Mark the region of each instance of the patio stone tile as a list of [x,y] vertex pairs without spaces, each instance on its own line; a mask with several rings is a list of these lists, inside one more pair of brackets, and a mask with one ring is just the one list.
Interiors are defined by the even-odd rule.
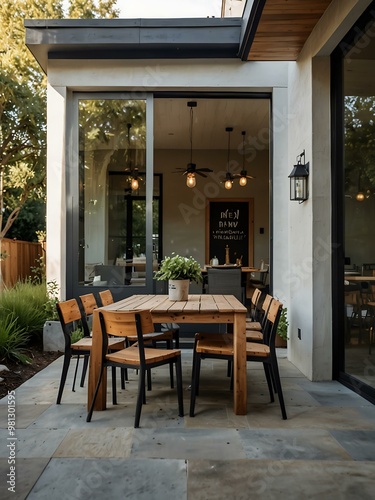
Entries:
[[282,428],[286,429],[291,428],[320,429],[331,430],[329,429],[345,430],[354,429],[373,430],[374,424],[375,414],[367,416],[362,414],[363,408],[348,408],[320,406],[319,407],[297,406],[288,405],[286,408],[288,419],[282,420],[279,404],[276,402],[265,405],[249,405],[247,417],[250,428]]
[[195,404],[195,417],[191,418],[190,416],[185,417],[186,427],[189,428],[202,428],[206,429],[217,428],[236,428],[243,427],[248,428],[248,423],[246,416],[234,415],[233,410],[224,405],[205,404],[205,402]]
[[248,430],[240,429],[239,434],[242,444],[245,450],[246,458],[257,459],[290,460],[346,460],[351,459],[349,455],[338,443],[331,435],[329,431],[300,429],[284,429]]
[[[34,404],[20,404],[16,398],[16,425],[17,429],[26,428],[29,426],[51,406],[47,404],[42,404],[38,405]],[[7,428],[7,419],[8,411],[6,405],[0,405],[0,428]]]
[[45,458],[17,458],[16,465],[16,482],[15,493],[7,489],[12,485],[6,483],[7,481],[6,477],[10,470],[9,468],[8,459],[0,458],[0,475],[1,479],[0,484],[0,497],[3,500],[22,500],[26,498],[29,492],[36,482],[48,463],[49,459]]
[[226,460],[231,460],[246,457],[237,430],[233,429],[170,429],[166,430],[162,429],[151,429],[135,430],[131,456],[137,458],[154,458],[197,459],[214,459],[219,456],[225,456]]
[[188,499],[205,500],[212,497],[218,500],[224,500],[231,498],[238,500],[258,499],[277,500],[283,498],[289,498],[294,500],[317,499],[354,500],[371,500],[375,485],[375,478],[373,472],[373,462],[321,461],[240,460],[228,461],[214,461],[190,460],[188,464]]
[[355,430],[342,431],[340,430],[331,430],[330,432],[332,435],[349,454],[353,460],[360,461],[375,461],[375,430],[371,431]]
[[[16,454],[17,458],[50,458],[63,440],[67,433],[67,430],[63,429],[36,429],[32,432],[28,429],[17,429],[14,437],[16,441]],[[3,458],[10,456],[6,446],[9,436],[7,430],[0,430],[0,439],[2,444],[0,450],[0,456]]]
[[48,465],[29,495],[28,500],[49,500],[54,497],[59,499],[68,498],[89,498],[93,500],[107,498],[137,500],[161,499],[166,500],[186,499],[186,465],[184,460],[152,460],[108,459],[52,458]]
[[69,431],[53,455],[55,458],[66,457],[99,458],[125,458],[130,455],[133,433],[133,429],[129,428],[107,428],[99,433],[97,428],[73,430]]

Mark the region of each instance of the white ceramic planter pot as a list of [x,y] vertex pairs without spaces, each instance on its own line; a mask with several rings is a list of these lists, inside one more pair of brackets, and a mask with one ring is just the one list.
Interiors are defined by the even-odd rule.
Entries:
[[169,280],[169,299],[172,300],[177,301],[181,301],[188,300],[189,287],[190,281],[188,280]]

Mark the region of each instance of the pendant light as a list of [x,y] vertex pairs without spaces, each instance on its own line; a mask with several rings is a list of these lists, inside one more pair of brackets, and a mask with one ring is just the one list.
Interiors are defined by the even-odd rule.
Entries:
[[228,132],[228,142],[227,161],[227,170],[225,179],[224,184],[225,189],[229,190],[232,188],[233,184],[233,176],[230,172],[229,168],[230,148],[230,135],[233,130],[233,127],[226,127],[226,132]]
[[142,180],[139,176],[138,168],[132,165],[131,157],[130,140],[130,130],[132,126],[129,122],[127,125],[127,143],[128,141],[127,150],[127,162],[126,160],[127,165],[125,169],[125,172],[129,172],[130,176],[130,184],[132,191],[138,190],[139,186],[139,180]]
[[240,173],[241,174],[236,174],[236,177],[239,177],[239,185],[243,187],[247,185],[247,180],[250,179],[254,179],[254,177],[249,175],[247,175],[247,172],[245,168],[245,139],[246,131],[242,131],[241,133],[243,137],[242,156],[242,169]]

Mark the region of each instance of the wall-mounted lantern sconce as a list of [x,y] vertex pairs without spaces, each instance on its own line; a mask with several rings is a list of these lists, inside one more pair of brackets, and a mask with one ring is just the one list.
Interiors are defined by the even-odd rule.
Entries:
[[[295,201],[299,201],[299,203],[302,203],[308,199],[308,187],[309,165],[308,163],[305,163],[305,149],[301,154],[297,156],[297,164],[293,168],[292,173],[288,176],[290,179],[290,200]],[[302,161],[302,156],[303,158],[303,164]]]

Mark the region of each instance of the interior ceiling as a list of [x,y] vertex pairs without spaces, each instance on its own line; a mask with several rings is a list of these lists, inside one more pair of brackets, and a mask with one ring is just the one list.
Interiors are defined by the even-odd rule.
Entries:
[[289,61],[296,60],[303,46],[317,23],[331,2],[333,0],[266,0],[256,32],[248,56],[248,60],[265,61],[280,60]]
[[[259,137],[260,132],[269,129],[269,99],[227,99],[161,98],[154,101],[155,114],[154,123],[154,141],[156,149],[190,149],[190,108],[186,103],[190,101],[197,101],[197,107],[193,108],[193,149],[228,149],[228,132],[225,131],[226,127],[234,127],[231,136],[231,149],[236,149],[242,141],[241,131],[246,131],[246,138],[253,137]],[[262,133],[262,140],[270,135]]]

